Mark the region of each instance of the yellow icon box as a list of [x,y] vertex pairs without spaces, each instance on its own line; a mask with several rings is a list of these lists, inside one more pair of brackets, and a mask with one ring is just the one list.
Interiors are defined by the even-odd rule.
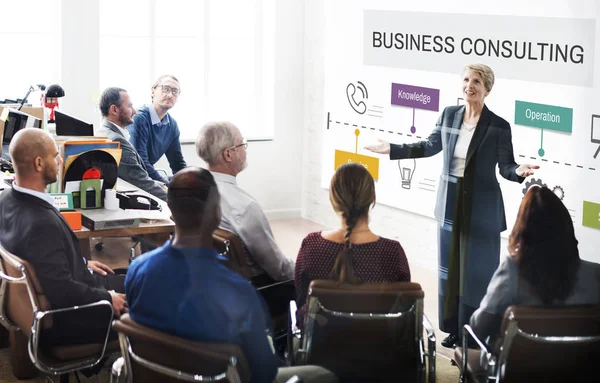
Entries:
[[378,180],[379,168],[379,158],[367,156],[350,152],[338,150],[335,150],[334,170],[336,170],[345,163],[349,163],[354,162],[359,163],[365,167],[376,181]]

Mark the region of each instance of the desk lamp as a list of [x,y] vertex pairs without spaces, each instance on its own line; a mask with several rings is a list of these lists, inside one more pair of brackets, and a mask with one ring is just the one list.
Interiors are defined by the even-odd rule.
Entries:
[[21,100],[20,105],[18,109],[20,111],[24,105],[27,101],[28,98],[31,93],[32,92],[39,89],[39,90],[43,91],[46,89],[45,85],[41,84],[37,84],[37,85],[29,87],[28,91],[23,99]]
[[47,89],[46,93],[43,97],[44,101],[43,100],[43,105],[51,110],[48,122],[53,123],[55,116],[54,110],[58,105],[58,98],[65,96],[65,92],[61,86],[57,84],[51,84]]

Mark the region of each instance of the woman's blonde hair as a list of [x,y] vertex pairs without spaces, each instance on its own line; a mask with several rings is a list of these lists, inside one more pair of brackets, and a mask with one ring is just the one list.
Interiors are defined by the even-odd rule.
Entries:
[[479,75],[483,79],[485,87],[489,93],[494,85],[495,80],[495,76],[493,70],[488,66],[484,64],[467,64],[463,69],[462,73],[465,73],[467,71],[471,71]]

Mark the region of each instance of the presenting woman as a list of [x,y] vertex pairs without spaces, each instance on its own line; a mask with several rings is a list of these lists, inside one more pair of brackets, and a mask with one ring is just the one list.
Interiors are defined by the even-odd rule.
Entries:
[[382,141],[365,149],[382,154],[389,154],[391,160],[428,157],[443,151],[443,170],[440,178],[435,212],[435,216],[440,224],[438,239],[439,277],[439,325],[441,331],[451,334],[442,341],[444,347],[453,347],[459,340],[460,331],[482,300],[490,280],[499,263],[500,243],[500,233],[507,228],[501,191],[496,176],[496,164],[501,175],[508,180],[518,182],[531,175],[538,166],[515,164],[509,123],[489,110],[484,102],[494,84],[494,73],[487,65],[473,64],[465,67],[462,73],[462,91],[466,105],[446,107],[437,122],[435,129],[426,140],[411,144],[396,145]]

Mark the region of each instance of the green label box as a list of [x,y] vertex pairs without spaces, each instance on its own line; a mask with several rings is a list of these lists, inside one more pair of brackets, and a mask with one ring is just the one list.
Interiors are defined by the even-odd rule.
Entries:
[[526,102],[517,100],[515,103],[515,124],[563,132],[572,133],[573,109],[564,107],[541,104]]

